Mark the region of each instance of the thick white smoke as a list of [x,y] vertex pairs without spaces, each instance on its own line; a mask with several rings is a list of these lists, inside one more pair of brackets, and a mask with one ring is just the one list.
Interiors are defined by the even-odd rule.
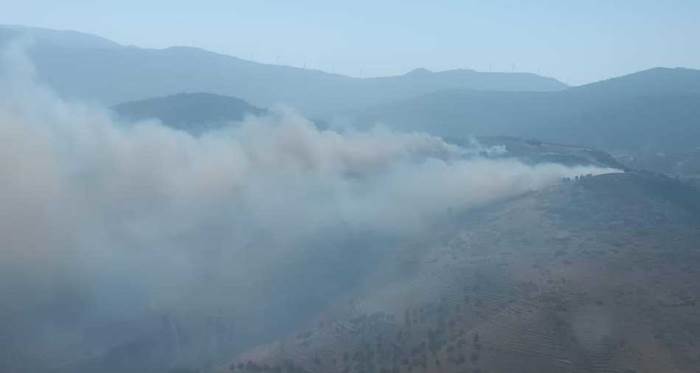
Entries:
[[[120,340],[98,339],[95,344],[86,336],[91,328],[112,323],[147,319],[152,315],[165,315],[171,323],[198,325],[217,315],[235,325],[234,338],[262,338],[287,327],[283,321],[264,320],[260,314],[277,317],[272,310],[298,304],[291,298],[297,296],[318,308],[370,266],[355,257],[355,272],[340,270],[335,287],[324,283],[326,264],[333,272],[334,255],[365,255],[368,249],[418,236],[450,210],[464,209],[545,187],[567,177],[612,171],[588,167],[565,167],[557,164],[527,165],[513,159],[484,159],[477,154],[483,149],[456,147],[430,135],[397,133],[382,129],[341,133],[318,129],[307,120],[290,112],[280,112],[196,137],[153,122],[130,125],[115,122],[106,110],[60,100],[32,80],[31,67],[16,52],[4,55],[0,85],[0,298],[0,329],[6,337],[5,351],[18,351],[50,362],[77,359],[85,353],[101,353]],[[299,322],[315,308],[311,306],[288,321]],[[190,340],[199,341],[197,332],[180,325],[180,333],[190,333]],[[231,350],[246,343],[233,340]],[[178,340],[177,353],[187,355]],[[16,346],[32,345],[31,353]],[[197,357],[206,352],[188,352]]]

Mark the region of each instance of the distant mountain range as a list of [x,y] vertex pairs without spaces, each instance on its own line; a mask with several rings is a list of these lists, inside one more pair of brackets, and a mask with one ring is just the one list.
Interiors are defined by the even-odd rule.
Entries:
[[[0,26],[0,44],[23,38],[33,41],[28,49],[40,79],[64,96],[112,105],[121,116],[129,119],[158,118],[170,126],[195,132],[217,126],[223,121],[239,120],[246,114],[261,114],[263,109],[279,104],[295,107],[324,125],[337,123],[363,127],[381,123],[396,129],[425,131],[459,142],[470,136],[514,136],[601,149],[613,153],[629,166],[676,174],[700,176],[700,158],[698,150],[700,107],[700,71],[681,68],[656,68],[578,87],[569,87],[553,79],[525,73],[486,73],[467,70],[434,72],[419,68],[401,76],[363,79],[299,68],[262,64],[193,48],[147,49],[123,46],[98,36],[71,31],[61,31],[15,26]],[[207,92],[199,95],[177,95],[183,92]]]
[[587,85],[554,92],[490,92],[470,90],[446,90],[387,104],[383,104],[355,113],[354,124],[365,125],[380,122],[396,129],[427,131],[441,136],[458,138],[468,135],[492,136],[497,135],[519,136],[547,141],[582,145],[622,153],[691,151],[699,146],[700,132],[700,70],[657,68]]
[[36,41],[28,49],[40,78],[63,96],[96,101],[109,105],[185,92],[205,92],[238,97],[258,106],[265,107],[281,104],[293,106],[308,115],[315,116],[390,102],[445,89],[467,89],[510,91],[548,91],[565,89],[566,85],[554,79],[526,73],[485,73],[468,70],[456,70],[434,73],[421,69],[400,76],[364,79],[326,73],[321,71],[257,63],[200,49],[187,47],[175,47],[164,49],[148,49],[123,46],[100,37],[71,31],[58,31],[16,26],[0,26],[0,43],[20,37]]

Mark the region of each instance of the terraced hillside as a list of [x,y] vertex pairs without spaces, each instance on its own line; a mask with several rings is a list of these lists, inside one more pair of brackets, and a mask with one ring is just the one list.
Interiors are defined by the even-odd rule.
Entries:
[[565,181],[558,186],[457,216],[455,225],[446,226],[435,243],[397,252],[393,267],[371,279],[358,295],[339,304],[312,328],[289,338],[242,354],[221,370],[236,372],[436,372],[446,373],[477,372],[696,372],[700,362],[700,308],[697,303],[700,292],[700,195],[696,189],[669,178],[649,174],[630,172]]

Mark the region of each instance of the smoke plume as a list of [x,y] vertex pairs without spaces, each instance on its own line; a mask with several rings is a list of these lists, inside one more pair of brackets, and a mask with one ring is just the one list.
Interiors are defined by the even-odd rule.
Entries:
[[0,350],[5,351],[0,367],[69,367],[114,352],[114,347],[130,343],[151,347],[150,355],[183,362],[223,356],[293,330],[350,290],[363,274],[381,269],[382,254],[427,233],[451,211],[467,209],[552,185],[563,177],[610,172],[606,169],[549,164],[527,165],[514,159],[488,159],[479,146],[459,147],[422,133],[398,133],[383,129],[338,132],[317,129],[311,122],[290,111],[279,111],[264,117],[252,117],[221,130],[193,136],[155,122],[117,123],[107,110],[58,98],[35,81],[30,66],[16,50],[3,55],[0,82],[0,234]]

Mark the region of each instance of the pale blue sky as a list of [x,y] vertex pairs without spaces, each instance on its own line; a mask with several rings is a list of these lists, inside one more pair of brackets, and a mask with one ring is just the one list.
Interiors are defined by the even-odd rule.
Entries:
[[472,68],[485,71],[527,71],[555,77],[574,85],[656,66],[700,68],[700,0],[583,0],[579,1],[545,0],[382,1],[260,0],[239,1],[233,0],[192,1],[138,0],[101,1],[75,0],[0,0],[0,23],[17,24],[76,30],[98,34],[121,43],[147,47],[165,47],[175,45],[196,46],[257,61],[307,67],[357,76],[372,76],[402,73],[419,66],[437,70],[455,68]]

